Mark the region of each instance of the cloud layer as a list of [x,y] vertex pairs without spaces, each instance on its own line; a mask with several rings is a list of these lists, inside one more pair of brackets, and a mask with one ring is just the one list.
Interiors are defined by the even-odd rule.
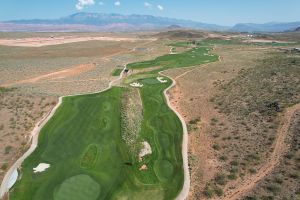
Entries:
[[165,10],[163,9],[165,8],[161,5],[157,5],[157,8],[161,11]]
[[[95,0],[78,0],[75,6],[77,10],[81,10],[88,6],[94,5],[95,4]],[[152,4],[148,2],[144,2],[144,6],[149,9],[152,9],[155,5]],[[161,5],[156,5],[157,10],[163,11],[164,9],[165,8]],[[114,5],[117,6],[121,6],[121,1],[118,0],[114,2]],[[103,1],[99,1],[98,3],[101,7],[102,5],[103,7],[104,3]]]
[[95,1],[93,0],[78,0],[77,4],[75,6],[77,10],[82,10],[85,6],[94,5],[95,3]]

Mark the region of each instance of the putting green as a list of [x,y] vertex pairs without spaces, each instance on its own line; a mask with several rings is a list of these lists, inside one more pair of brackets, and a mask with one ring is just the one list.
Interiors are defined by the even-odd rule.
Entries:
[[73,177],[72,177],[64,181],[54,194],[54,200],[96,200],[97,198],[100,194],[100,185],[89,176],[85,175],[78,175]]

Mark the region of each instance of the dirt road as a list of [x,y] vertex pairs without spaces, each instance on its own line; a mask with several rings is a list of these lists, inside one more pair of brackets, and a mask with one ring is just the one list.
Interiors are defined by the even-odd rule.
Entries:
[[224,198],[222,199],[225,200],[235,200],[239,199],[243,197],[253,188],[254,188],[257,183],[270,173],[272,172],[275,167],[279,164],[280,160],[280,159],[285,153],[287,149],[287,147],[285,143],[285,139],[288,133],[290,125],[291,120],[295,112],[300,109],[300,104],[298,104],[294,106],[287,109],[283,117],[282,124],[280,127],[277,132],[277,138],[275,142],[274,149],[268,160],[266,160],[266,162],[257,172],[257,173],[252,176],[251,176],[241,183],[234,189],[226,193]]

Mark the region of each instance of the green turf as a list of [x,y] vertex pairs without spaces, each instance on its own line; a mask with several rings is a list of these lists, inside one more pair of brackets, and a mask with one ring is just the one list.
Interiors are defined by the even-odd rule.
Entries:
[[[158,72],[164,69],[179,67],[187,67],[215,61],[219,58],[215,55],[209,55],[210,48],[197,47],[179,54],[161,56],[154,60],[140,63],[129,64],[130,68],[138,69],[161,65],[161,68],[148,72],[132,75],[137,81],[143,83],[143,87],[139,89],[143,105],[143,116],[141,129],[137,141],[147,141],[152,149],[152,154],[144,157],[141,163],[137,155],[129,151],[130,147],[122,140],[121,125],[121,98],[123,93],[127,91],[126,87],[115,87],[103,93],[70,97],[65,97],[62,104],[58,109],[55,114],[43,128],[40,133],[38,147],[25,161],[22,166],[22,179],[15,184],[10,196],[10,200],[36,200],[93,199],[97,200],[106,199],[143,199],[147,200],[174,199],[182,188],[184,179],[182,155],[182,139],[183,129],[180,121],[174,112],[168,107],[163,92],[173,82],[164,76],[168,83],[161,83],[157,80]],[[43,162],[51,164],[51,167],[42,173],[34,174],[32,168]],[[147,165],[147,171],[139,170],[142,165]],[[83,199],[82,193],[86,194]]]
[[64,181],[54,194],[54,200],[96,200],[100,194],[101,190],[100,185],[89,176],[87,175],[78,175],[73,177],[72,177]]
[[89,146],[85,152],[84,153],[81,159],[81,167],[86,169],[90,169],[94,167],[96,163],[98,155],[98,150],[99,152],[97,145],[93,144],[91,145],[89,145]]
[[[112,88],[111,90],[98,94],[69,97],[64,98],[62,104],[53,116],[41,131],[39,139],[39,145],[32,155],[26,159],[22,166],[22,179],[15,186],[10,196],[10,199],[42,200],[53,199],[53,194],[63,182],[71,177],[81,174],[89,175],[94,180],[101,186],[101,195],[98,199],[108,199],[130,173],[126,173],[128,166],[124,165],[124,161],[128,161],[127,149],[121,140],[120,125],[120,119],[121,95],[123,90],[120,88]],[[91,144],[97,144],[99,151],[98,159],[96,160],[95,167],[87,169],[81,167],[82,156],[84,155]],[[51,167],[42,173],[34,174],[32,168],[42,162],[51,164]]]
[[113,73],[112,71],[112,76],[120,76],[120,75],[123,70],[124,69],[114,69]]
[[217,55],[208,54],[213,49],[206,47],[196,47],[182,53],[174,54],[170,54],[158,57],[156,59],[147,61],[134,63],[128,65],[126,66],[130,69],[138,69],[149,68],[159,66],[163,67],[159,69],[157,69],[152,73],[156,73],[159,71],[172,68],[187,67],[194,66],[202,64],[211,62],[219,60]]

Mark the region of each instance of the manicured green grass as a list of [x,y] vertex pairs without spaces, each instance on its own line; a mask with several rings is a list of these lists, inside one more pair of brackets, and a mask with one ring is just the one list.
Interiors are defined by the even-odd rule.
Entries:
[[81,159],[81,167],[86,169],[90,169],[93,168],[96,163],[98,155],[98,149],[97,145],[93,144],[91,145],[90,145],[84,153]]
[[152,73],[156,73],[162,70],[172,68],[187,67],[194,66],[215,61],[219,60],[217,55],[208,54],[210,53],[208,52],[212,50],[211,48],[203,47],[196,47],[192,49],[182,53],[174,54],[170,54],[158,57],[156,59],[147,61],[134,63],[128,65],[126,66],[130,69],[138,69],[149,68],[159,66],[163,67],[154,71]]
[[101,191],[100,185],[89,176],[87,175],[79,175],[72,177],[64,181],[54,194],[54,200],[71,200],[69,199],[76,200],[96,200],[98,197]]
[[[161,66],[161,68],[148,72],[141,73],[132,76],[145,86],[139,89],[143,105],[143,116],[141,128],[137,141],[147,141],[151,146],[152,154],[145,156],[141,162],[135,153],[129,151],[130,147],[122,140],[121,125],[121,98],[123,92],[127,92],[126,88],[115,87],[103,93],[70,97],[63,98],[63,103],[42,130],[40,134],[38,147],[32,155],[26,159],[22,166],[22,179],[15,184],[9,199],[16,200],[44,200],[85,199],[89,200],[112,199],[130,199],[134,200],[147,199],[174,199],[182,188],[184,179],[182,155],[182,139],[183,129],[180,121],[174,112],[168,107],[163,92],[173,82],[164,76],[168,83],[161,83],[156,79],[158,72],[164,69],[193,66],[218,60],[218,56],[209,54],[210,48],[197,47],[179,54],[162,56],[151,61],[129,64],[128,68],[138,69],[156,66]],[[32,169],[42,162],[51,164],[51,167],[42,173],[34,174]],[[147,170],[140,170],[142,165],[147,165]],[[87,194],[83,198],[82,194]]]
[[[144,81],[145,86],[141,91],[144,108],[144,116],[141,134],[141,139],[148,141],[152,145],[153,154],[140,163],[135,155],[129,155],[128,148],[121,139],[120,122],[121,95],[125,88],[115,88],[100,94],[87,95],[64,98],[63,103],[54,115],[42,130],[40,134],[38,147],[32,155],[26,159],[22,166],[22,179],[15,186],[10,195],[10,199],[15,200],[49,200],[54,198],[54,200],[75,199],[82,197],[78,192],[89,193],[89,199],[111,199],[121,199],[125,198],[134,199],[173,199],[181,189],[183,181],[183,174],[181,152],[182,127],[178,118],[167,106],[162,92],[171,82],[164,84],[159,83],[155,78]],[[41,162],[48,163],[52,166],[44,172],[35,174],[32,169]],[[149,170],[143,171],[139,170],[142,164],[147,164]],[[89,185],[90,190],[85,189],[85,185]],[[165,141],[161,141],[161,136]]]
[[[42,130],[40,134],[38,147],[30,157],[26,159],[22,166],[22,178],[15,186],[10,196],[10,199],[23,200],[42,200],[53,199],[54,194],[66,180],[78,175],[88,175],[101,186],[101,195],[96,199],[107,199],[111,197],[112,193],[118,189],[119,185],[125,181],[127,176],[133,174],[126,171],[130,168],[123,163],[130,161],[127,153],[127,149],[121,139],[120,124],[120,118],[121,96],[123,89],[119,88],[112,88],[111,90],[98,94],[69,97],[63,98],[63,103]],[[99,151],[99,155],[93,168],[85,168],[81,166],[82,157],[87,151],[91,144],[97,144]],[[52,164],[45,172],[34,174],[32,169],[42,162]]]
[[112,71],[112,76],[120,76],[120,75],[123,70],[124,69],[114,69],[113,73]]

